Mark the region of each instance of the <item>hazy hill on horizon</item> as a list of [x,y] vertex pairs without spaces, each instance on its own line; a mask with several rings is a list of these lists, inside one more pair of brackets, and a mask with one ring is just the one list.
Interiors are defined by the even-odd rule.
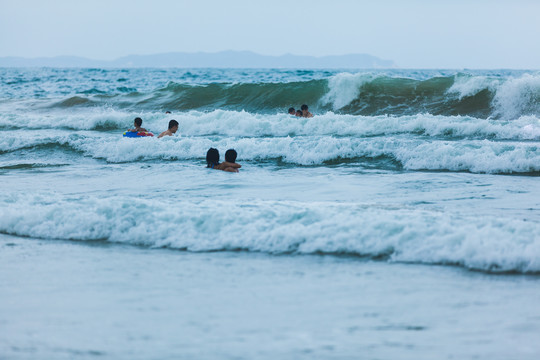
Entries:
[[66,56],[32,58],[16,57],[0,57],[0,67],[99,67],[114,68],[137,67],[167,67],[190,68],[315,68],[319,69],[326,68],[356,68],[360,69],[375,68],[393,68],[397,66],[390,60],[384,60],[368,54],[358,54],[336,55],[318,57],[287,54],[279,56],[267,56],[248,51],[222,51],[214,53],[199,52],[195,53],[178,52],[147,55],[129,55],[110,61],[89,59],[84,57]]

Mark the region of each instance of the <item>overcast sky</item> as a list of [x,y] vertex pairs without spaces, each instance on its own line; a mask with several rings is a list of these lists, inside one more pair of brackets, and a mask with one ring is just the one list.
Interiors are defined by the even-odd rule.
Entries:
[[233,50],[248,50],[267,55],[281,55],[287,53],[318,56],[364,53],[395,61],[398,66],[408,68],[517,68],[540,69],[540,0],[380,0],[376,1],[348,0],[228,0],[221,1],[144,0],[0,0],[0,56],[46,57],[61,55],[75,55],[94,59],[109,60],[131,54],[148,54],[180,51],[185,52]]

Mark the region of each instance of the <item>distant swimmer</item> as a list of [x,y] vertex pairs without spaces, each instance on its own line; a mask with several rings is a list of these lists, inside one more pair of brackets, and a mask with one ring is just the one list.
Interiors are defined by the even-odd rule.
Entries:
[[295,116],[298,117],[303,117],[303,114],[301,110],[297,110]]
[[308,118],[314,117],[313,116],[313,114],[308,111],[308,106],[305,104],[304,103],[301,107],[302,112],[302,116]]
[[139,117],[138,117],[134,119],[134,127],[135,128],[127,130],[130,132],[149,132],[146,129],[141,127],[142,123],[143,120]]
[[216,148],[211,148],[207,151],[206,158],[207,164],[207,168],[208,168],[230,172],[238,172],[238,170],[242,165],[235,163],[237,155],[236,150],[232,149],[227,150],[225,157],[225,162],[219,164],[219,152]]
[[175,133],[177,132],[179,124],[176,120],[170,120],[169,122],[168,129],[160,134],[158,137],[159,138],[163,137],[164,136],[171,136]]
[[292,107],[291,106],[288,110],[288,114],[293,115],[297,114],[296,113],[295,109]]
[[166,111],[165,114],[171,114],[171,112],[170,111]]

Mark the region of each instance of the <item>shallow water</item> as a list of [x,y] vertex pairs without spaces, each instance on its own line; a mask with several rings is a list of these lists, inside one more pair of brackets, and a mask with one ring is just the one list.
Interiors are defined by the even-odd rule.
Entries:
[[537,337],[540,330],[540,279],[535,276],[496,276],[449,267],[395,264],[345,257],[311,256],[273,256],[243,252],[197,253],[114,245],[102,242],[85,245],[59,241],[26,239],[0,236],[0,267],[1,281],[2,298],[0,351],[9,359],[62,358],[78,359],[97,358],[135,359],[162,358],[239,359],[351,359],[360,357],[367,359],[509,359],[536,359],[540,353]]

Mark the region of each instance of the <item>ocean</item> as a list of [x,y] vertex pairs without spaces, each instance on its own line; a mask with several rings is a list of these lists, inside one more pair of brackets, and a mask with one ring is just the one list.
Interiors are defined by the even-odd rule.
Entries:
[[[0,359],[539,359],[540,353],[540,71],[482,70],[124,69],[0,68],[0,272]],[[222,161],[227,148],[238,151],[239,174],[206,169],[205,155],[210,146],[219,149]],[[136,116],[143,119],[142,126],[157,135],[166,129],[170,119],[178,120],[180,130],[172,137],[123,138]],[[286,114],[289,107],[299,108],[306,103],[315,117],[301,118]]]

